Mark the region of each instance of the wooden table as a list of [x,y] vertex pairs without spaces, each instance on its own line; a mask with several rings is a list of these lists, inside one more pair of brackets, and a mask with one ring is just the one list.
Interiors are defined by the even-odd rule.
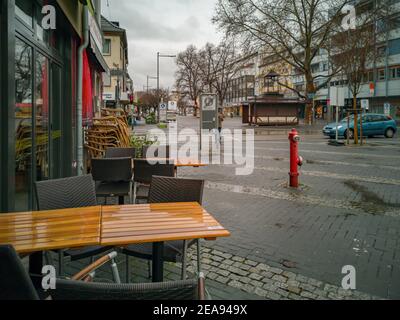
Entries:
[[158,282],[163,281],[163,243],[167,241],[198,239],[215,240],[220,237],[227,237],[231,234],[224,228],[207,212],[198,203],[169,203],[167,204],[156,204],[94,207],[38,212],[21,213],[0,215],[0,244],[12,244],[18,253],[36,253],[30,262],[30,271],[35,274],[40,274],[42,265],[41,252],[51,250],[69,248],[71,249],[95,245],[124,247],[131,244],[148,243],[153,243],[153,281]]

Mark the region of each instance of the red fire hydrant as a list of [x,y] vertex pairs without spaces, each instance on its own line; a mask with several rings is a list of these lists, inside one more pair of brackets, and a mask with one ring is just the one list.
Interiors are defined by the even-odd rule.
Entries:
[[303,165],[303,161],[302,157],[299,156],[299,151],[298,144],[300,141],[300,137],[296,129],[291,129],[293,130],[289,133],[290,147],[290,174],[289,172],[290,178],[290,187],[297,188],[299,187],[299,172],[298,167]]

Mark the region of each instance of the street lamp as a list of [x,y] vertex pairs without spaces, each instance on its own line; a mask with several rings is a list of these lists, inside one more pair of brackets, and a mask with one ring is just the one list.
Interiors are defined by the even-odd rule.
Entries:
[[150,89],[149,83],[150,78],[152,80],[154,80],[159,79],[157,77],[149,76],[147,74],[147,93],[149,93],[149,87]]
[[160,101],[161,103],[160,94],[160,58],[176,58],[176,55],[164,55],[159,53],[161,52],[157,52],[157,92],[158,110],[158,123],[160,120]]

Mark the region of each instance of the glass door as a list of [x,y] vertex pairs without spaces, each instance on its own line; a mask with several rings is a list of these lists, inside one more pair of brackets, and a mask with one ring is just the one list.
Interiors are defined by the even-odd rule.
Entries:
[[62,82],[61,67],[53,62],[51,65],[51,82],[52,86],[51,97],[51,111],[50,118],[51,116],[50,135],[50,179],[56,179],[62,177],[62,165],[61,161],[62,149],[62,133],[61,108],[62,104],[61,93],[61,86]]
[[32,153],[33,147],[32,143],[33,137],[33,123],[32,119],[33,111],[33,94],[32,90],[33,82],[33,69],[32,65],[33,59],[33,48],[17,38],[15,50],[15,98],[16,102],[15,109],[15,141],[16,145],[15,158],[15,184],[16,188],[15,193],[15,197],[16,211],[24,211],[29,209],[32,202]]

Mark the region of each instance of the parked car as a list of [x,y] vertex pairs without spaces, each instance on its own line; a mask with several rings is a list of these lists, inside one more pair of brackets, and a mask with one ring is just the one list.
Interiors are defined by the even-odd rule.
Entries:
[[[378,136],[384,136],[387,138],[393,138],[397,131],[397,126],[396,121],[389,116],[378,114],[367,114],[362,116],[363,127],[363,136],[369,137]],[[333,139],[336,137],[336,128],[338,129],[339,137],[347,139],[348,136],[352,140],[354,137],[354,116],[350,116],[350,125],[348,128],[348,118],[343,119],[339,124],[333,123],[329,124],[323,128],[323,134]],[[357,125],[360,133],[360,119]]]

